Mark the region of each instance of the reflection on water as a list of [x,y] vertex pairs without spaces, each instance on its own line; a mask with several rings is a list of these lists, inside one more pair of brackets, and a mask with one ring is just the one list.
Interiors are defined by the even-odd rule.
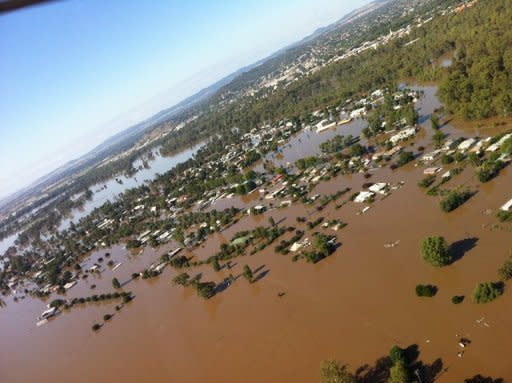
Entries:
[[[162,174],[173,168],[178,164],[186,161],[192,157],[204,144],[199,144],[169,157],[160,156],[157,149],[154,150],[155,159],[149,162],[149,168],[143,168],[132,177],[119,176],[104,183],[90,187],[95,192],[91,200],[86,202],[82,209],[72,211],[72,217],[67,219],[63,220],[59,228],[61,230],[68,228],[71,221],[76,222],[81,218],[86,216],[94,209],[101,206],[108,200],[112,201],[120,194],[126,190],[140,186],[148,180],[154,179],[158,174]],[[138,168],[143,162],[139,160],[134,163],[134,167]],[[122,183],[117,182],[116,179],[121,180]]]
[[267,160],[272,160],[276,166],[284,166],[288,163],[292,164],[299,159],[302,158],[319,154],[319,145],[324,142],[331,139],[337,135],[341,135],[346,136],[350,135],[358,137],[361,132],[368,124],[365,120],[357,119],[347,124],[338,126],[335,128],[319,133],[313,130],[303,130],[290,139],[289,143],[284,146],[281,151],[276,154],[269,153],[266,157]]
[[17,236],[16,232],[15,234],[11,235],[0,241],[0,255],[2,255],[9,247],[13,246]]

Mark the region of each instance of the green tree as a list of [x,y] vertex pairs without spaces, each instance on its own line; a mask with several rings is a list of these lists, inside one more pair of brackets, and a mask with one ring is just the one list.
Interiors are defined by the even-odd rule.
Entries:
[[172,283],[176,285],[179,285],[186,286],[189,282],[190,277],[188,273],[184,272],[176,276],[172,279]]
[[395,364],[401,361],[404,362],[405,362],[405,354],[403,349],[395,345],[395,346],[392,347],[389,354],[390,360],[391,360],[393,364]]
[[421,244],[421,251],[423,259],[427,262],[434,266],[439,267],[444,266],[450,263],[452,259],[450,254],[449,249],[444,237],[440,236],[432,236],[424,239]]
[[440,123],[439,118],[436,114],[432,114],[430,119],[431,121],[431,125],[433,129],[438,130],[440,129]]
[[407,383],[411,382],[410,376],[404,361],[398,361],[390,368],[389,375],[388,383]]
[[512,154],[512,137],[510,137],[504,142],[502,144],[500,148],[501,152],[504,154],[508,154],[508,155]]
[[475,303],[487,303],[492,301],[499,297],[503,292],[504,287],[502,283],[485,282],[483,283],[479,283],[474,289],[472,294],[472,298]]
[[118,279],[114,277],[112,280],[112,286],[117,289],[118,289],[122,286],[121,285]]
[[248,265],[244,265],[243,270],[243,274],[244,278],[250,282],[251,284],[253,281],[253,277],[254,279],[253,273],[251,269]]
[[173,237],[175,240],[177,242],[182,245],[184,244],[185,239],[183,231],[179,228],[177,228],[174,233],[173,236]]
[[210,281],[208,282],[199,282],[195,284],[196,290],[198,295],[203,298],[208,299],[215,295],[216,286],[215,282]]
[[512,279],[512,259],[507,259],[503,264],[498,270],[498,274],[501,279],[505,281],[506,280]]
[[219,262],[217,258],[214,258],[212,262],[212,266],[215,272],[216,271],[220,271],[221,267]]
[[433,135],[432,137],[432,141],[434,144],[436,148],[440,148],[445,138],[445,134],[440,131],[436,131]]
[[453,190],[440,201],[440,207],[442,211],[446,212],[450,212],[454,210],[460,206],[470,198],[471,193],[467,191],[461,191]]
[[342,365],[335,360],[331,359],[329,360],[321,361],[320,372],[321,378],[323,383],[355,383],[356,381],[354,375],[349,372],[347,365]]

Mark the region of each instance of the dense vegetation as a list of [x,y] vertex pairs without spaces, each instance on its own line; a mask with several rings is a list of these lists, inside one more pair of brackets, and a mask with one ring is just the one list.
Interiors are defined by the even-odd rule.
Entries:
[[424,239],[421,244],[421,251],[423,259],[430,264],[434,266],[439,267],[447,265],[451,262],[452,258],[450,253],[449,248],[444,238],[440,236],[432,236]]
[[463,204],[471,197],[471,193],[468,191],[459,191],[455,190],[448,193],[440,202],[440,207],[442,211],[446,212],[450,212],[454,210]]
[[441,99],[445,104],[448,111],[469,119],[478,119],[490,117],[496,115],[510,115],[512,111],[512,50],[509,43],[512,39],[512,9],[509,2],[505,0],[496,1],[480,1],[474,11],[464,12],[460,17],[454,16],[445,29],[445,41],[452,43],[454,54],[454,62],[448,70],[448,74],[441,82],[439,92]]
[[503,294],[504,286],[502,283],[484,282],[478,284],[474,289],[472,294],[472,298],[475,303],[486,303],[490,302],[494,300]]
[[505,281],[511,279],[512,279],[512,259],[506,259],[503,264],[498,270],[498,274],[501,279]]
[[422,297],[433,297],[437,292],[437,287],[432,285],[424,285],[420,284],[416,286],[415,291],[417,296]]

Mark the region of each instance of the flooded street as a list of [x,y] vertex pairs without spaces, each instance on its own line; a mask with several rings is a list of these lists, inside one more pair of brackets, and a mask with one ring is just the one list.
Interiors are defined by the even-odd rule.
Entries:
[[[121,246],[95,252],[83,265],[91,265],[103,256],[102,274],[81,281],[66,293],[68,299],[113,291],[111,279],[117,277],[126,291],[133,291],[135,299],[116,312],[117,301],[76,306],[39,327],[35,326],[36,318],[56,295],[44,301],[28,298],[15,303],[8,297],[6,307],[0,309],[0,382],[16,383],[93,382],[279,382],[318,383],[320,362],[331,357],[350,365],[351,372],[364,365],[371,367],[396,344],[402,347],[417,345],[422,362],[429,365],[441,358],[438,382],[459,382],[478,373],[512,379],[512,369],[507,350],[512,341],[512,293],[507,285],[504,295],[491,303],[480,306],[471,302],[470,295],[477,282],[497,280],[497,271],[512,249],[511,231],[490,228],[497,221],[493,214],[483,214],[488,209],[495,211],[512,196],[512,169],[508,167],[495,179],[478,187],[478,193],[454,212],[447,214],[439,210],[439,197],[430,197],[416,185],[424,176],[422,170],[411,163],[399,169],[379,168],[368,181],[360,174],[340,176],[319,184],[312,193],[331,194],[349,187],[355,192],[366,182],[406,183],[387,198],[378,197],[365,214],[358,214],[363,205],[349,203],[336,210],[334,201],[321,211],[299,204],[272,210],[260,216],[245,216],[234,226],[213,235],[200,247],[187,254],[203,260],[212,255],[237,232],[268,224],[269,215],[284,225],[306,231],[306,224],[296,222],[296,217],[339,219],[349,225],[337,232],[319,227],[314,230],[336,235],[341,245],[334,254],[316,264],[291,261],[292,255],[280,255],[273,250],[279,241],[254,255],[235,258],[233,269],[216,272],[208,264],[187,271],[192,275],[202,272],[204,281],[220,282],[230,274],[239,275],[245,265],[268,272],[253,285],[240,277],[228,288],[207,301],[198,297],[191,287],[172,286],[171,280],[178,272],[168,266],[160,277],[148,280],[131,280],[131,273],[141,271],[177,245],[170,243],[154,250],[147,247],[142,254],[133,255]],[[305,131],[293,137],[274,162],[284,164],[319,152],[318,145],[337,134],[357,136],[366,125],[365,121],[358,120],[324,133]],[[418,245],[424,237],[440,234],[457,249],[458,260],[446,268],[436,269],[423,262]],[[422,129],[415,140],[414,148],[430,145],[432,133],[429,116],[440,105],[435,96],[436,87],[421,87],[426,96],[417,104]],[[248,196],[219,200],[213,208],[253,206],[259,202],[257,192]],[[104,194],[96,193],[87,209],[101,205],[107,198],[113,198],[115,188],[136,186],[125,179],[123,185],[109,185]],[[439,288],[437,295],[430,299],[417,297],[414,288],[418,283],[433,284]],[[449,124],[442,130],[452,138],[473,135],[475,126],[456,127]],[[450,181],[450,185],[477,185],[471,167]],[[468,337],[472,341],[461,358],[457,357],[459,336]],[[115,314],[98,332],[91,331],[92,324],[102,322],[103,314]],[[453,295],[465,295],[466,299],[458,306],[450,302]],[[122,264],[115,272],[105,264],[111,259]],[[136,176],[139,182],[150,176],[141,171]],[[397,247],[386,248],[384,244],[399,240]],[[480,128],[479,134],[486,137],[488,130]],[[175,165],[166,164],[159,173]]]

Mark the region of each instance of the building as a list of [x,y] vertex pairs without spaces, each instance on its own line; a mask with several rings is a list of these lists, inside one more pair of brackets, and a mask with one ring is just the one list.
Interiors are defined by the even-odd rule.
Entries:
[[396,134],[390,137],[390,139],[389,139],[392,144],[396,144],[400,141],[405,140],[415,135],[416,134],[416,130],[413,126],[412,128],[408,128],[403,130]]
[[426,168],[423,173],[426,175],[434,175],[442,170],[442,168],[438,167],[429,167],[431,168]]
[[369,191],[370,191],[377,194],[386,194],[387,190],[388,190],[389,184],[384,182],[380,182],[382,183],[376,183],[369,187]]
[[502,205],[500,209],[503,211],[510,211],[512,208],[512,199],[510,199],[510,200],[503,205]]
[[358,203],[362,203],[367,201],[375,196],[375,193],[370,191],[362,191],[354,198],[354,202]]
[[330,120],[326,119],[325,119],[321,121],[316,125],[317,133],[330,129],[336,126],[336,122],[331,122]]
[[458,145],[457,149],[460,151],[465,151],[469,149],[476,143],[476,139],[474,138],[470,138],[463,141]]
[[439,155],[442,152],[439,150],[435,150],[435,151],[428,153],[422,156],[422,160],[426,162],[431,162],[435,160]]

